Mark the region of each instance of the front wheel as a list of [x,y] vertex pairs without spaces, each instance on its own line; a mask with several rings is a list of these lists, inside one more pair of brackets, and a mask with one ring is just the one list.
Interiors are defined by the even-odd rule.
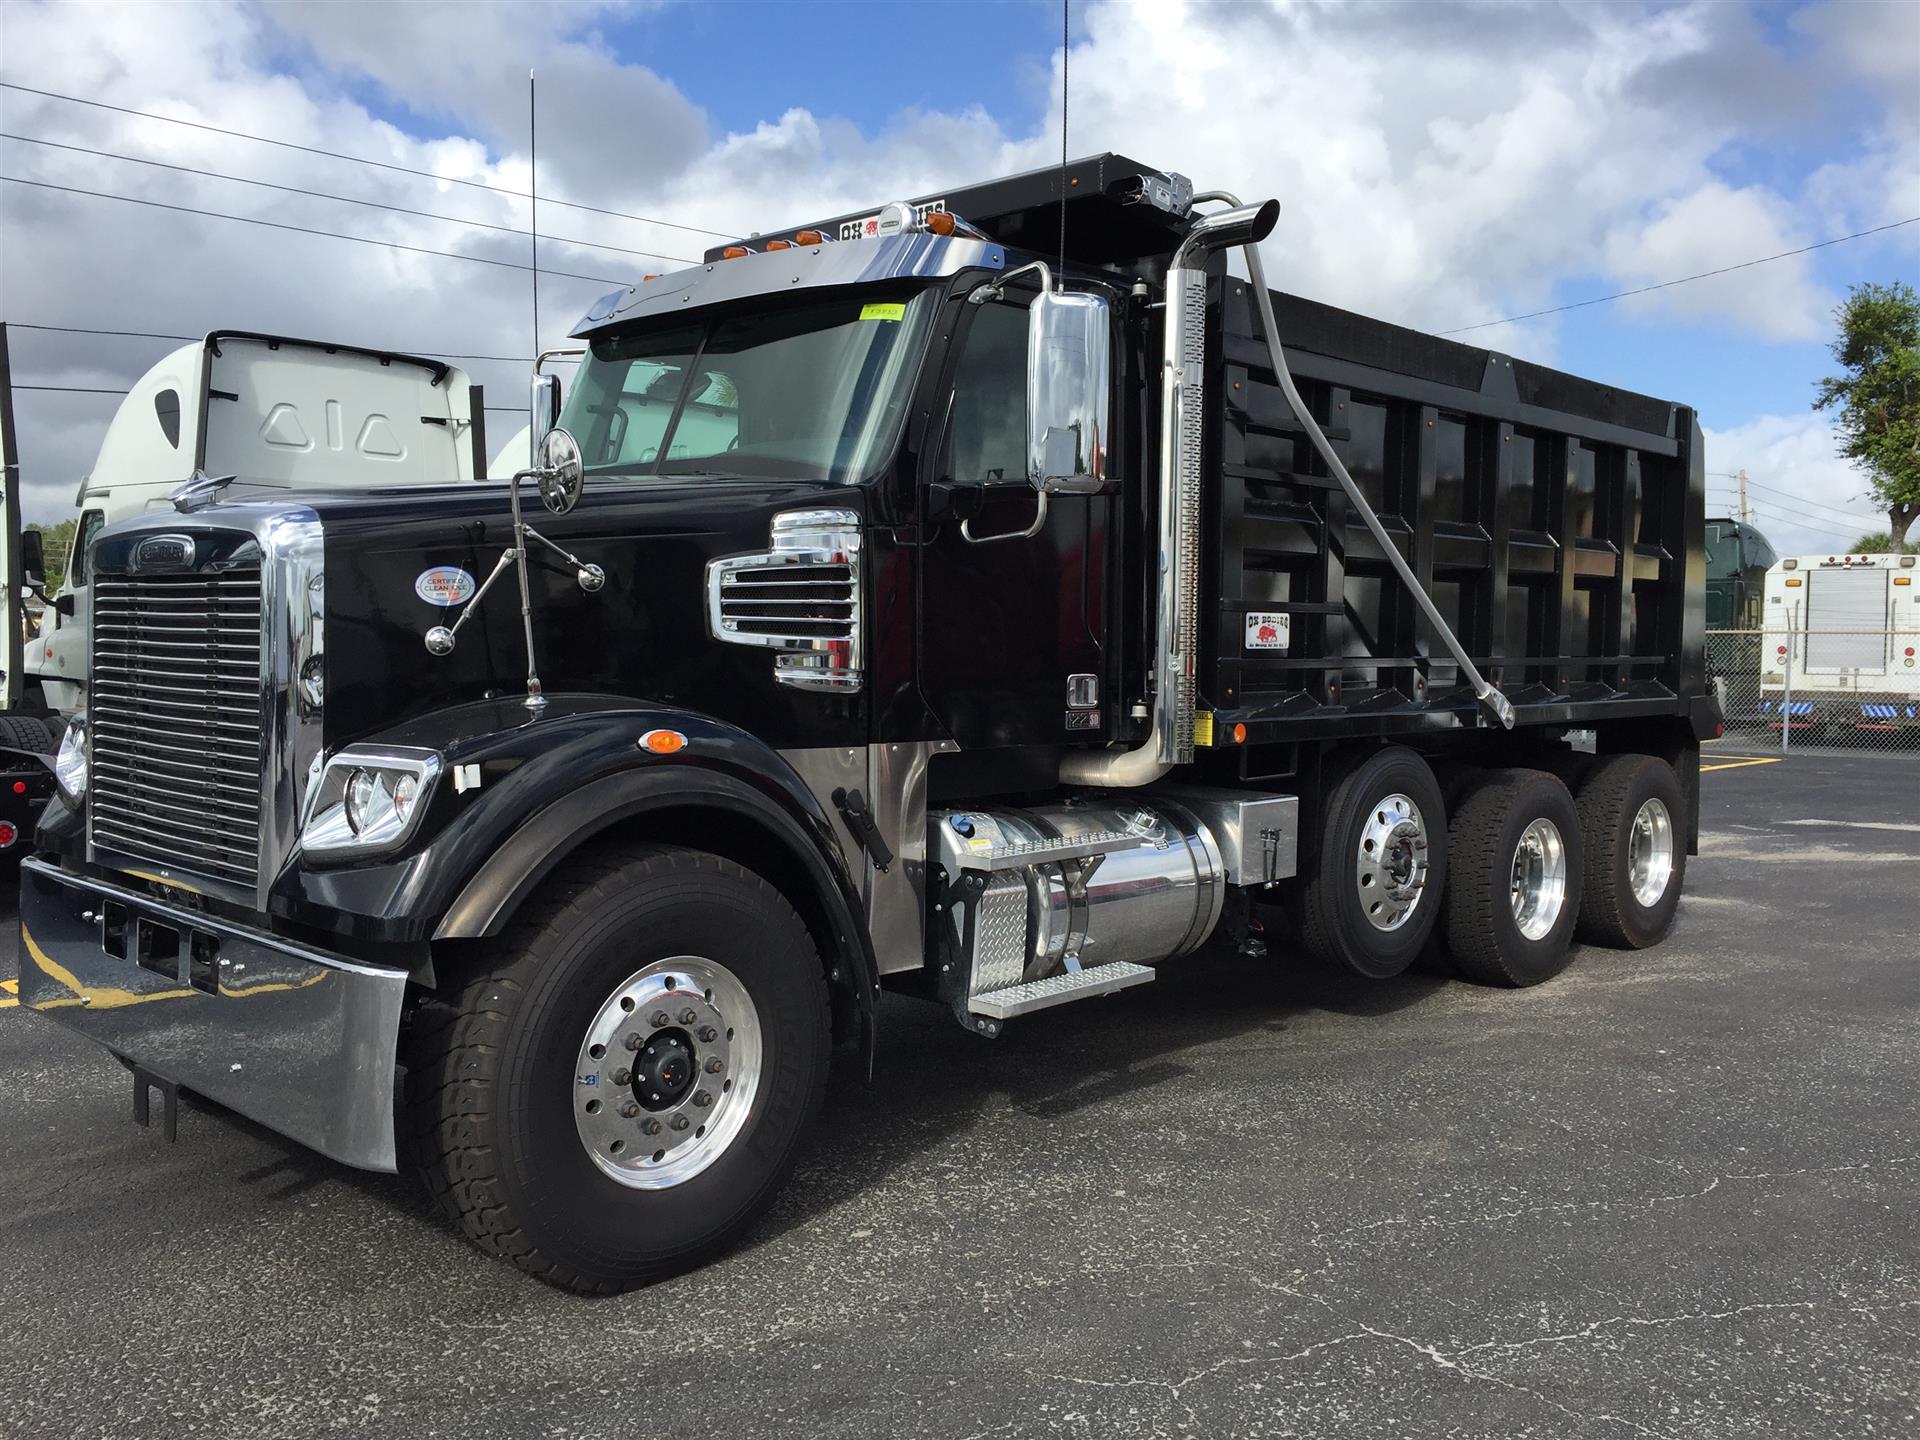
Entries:
[[829,1009],[821,964],[806,927],[784,898],[758,877],[717,856],[647,847],[610,855],[529,905],[470,984],[421,1005],[409,1053],[409,1125],[416,1163],[445,1212],[477,1243],[547,1282],[586,1293],[624,1290],[694,1267],[725,1247],[770,1200],[796,1159],[799,1141],[823,1096],[830,1050]]

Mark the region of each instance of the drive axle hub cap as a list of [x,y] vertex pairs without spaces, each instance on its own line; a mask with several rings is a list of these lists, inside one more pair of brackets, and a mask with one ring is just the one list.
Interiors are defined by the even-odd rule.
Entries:
[[1356,882],[1363,911],[1374,928],[1388,932],[1400,928],[1410,918],[1424,893],[1429,867],[1428,839],[1421,811],[1408,796],[1397,793],[1382,799],[1365,823],[1356,857]]
[[1510,894],[1513,917],[1524,939],[1536,942],[1550,933],[1564,909],[1567,890],[1567,866],[1564,840],[1557,826],[1542,817],[1529,824],[1518,842],[1512,864]]
[[1652,907],[1661,900],[1671,880],[1675,855],[1673,825],[1670,812],[1662,800],[1649,797],[1636,813],[1629,841],[1629,879],[1636,900],[1644,907]]
[[744,986],[724,964],[685,955],[658,961],[634,973],[608,996],[589,1023],[577,1057],[572,1087],[573,1110],[580,1142],[601,1171],[622,1184],[641,1189],[663,1189],[686,1181],[711,1166],[737,1137],[752,1112],[763,1069],[763,1041],[759,1016]]

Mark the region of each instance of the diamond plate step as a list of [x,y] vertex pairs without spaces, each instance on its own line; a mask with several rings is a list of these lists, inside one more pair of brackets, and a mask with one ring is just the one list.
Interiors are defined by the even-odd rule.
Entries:
[[1077,973],[1065,973],[975,995],[966,1002],[969,1012],[999,1019],[1005,1019],[1071,1001],[1113,992],[1155,979],[1156,971],[1152,968],[1126,962],[1115,962],[1085,969]]
[[1015,842],[963,852],[958,862],[966,869],[993,872],[1019,868],[1065,859],[1090,858],[1153,843],[1152,837],[1128,830],[1039,841]]

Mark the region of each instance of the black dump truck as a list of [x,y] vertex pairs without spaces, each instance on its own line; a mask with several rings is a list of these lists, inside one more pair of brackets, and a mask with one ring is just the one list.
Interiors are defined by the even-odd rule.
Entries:
[[1696,838],[1698,743],[1718,722],[1703,676],[1703,459],[1692,410],[1268,290],[1255,247],[1279,213],[1109,155],[747,240],[604,296],[576,326],[586,352],[567,398],[535,367],[536,465],[508,483],[222,504],[216,477],[183,488],[174,510],[107,527],[92,547],[96,626],[90,712],[70,730],[22,889],[21,1004],[100,1043],[132,1070],[138,1119],[190,1091],[355,1167],[418,1167],[449,1216],[478,1244],[563,1287],[618,1290],[694,1265],[738,1235],[783,1181],[822,1098],[835,1042],[872,1050],[881,991],[923,996],[978,1035],[1074,1021],[1062,1006],[1150,982],[1211,939],[1257,965],[1255,935],[1374,978],[1428,956],[1474,981],[1522,988],[1562,970],[1573,939],[1647,947],[1669,928]]

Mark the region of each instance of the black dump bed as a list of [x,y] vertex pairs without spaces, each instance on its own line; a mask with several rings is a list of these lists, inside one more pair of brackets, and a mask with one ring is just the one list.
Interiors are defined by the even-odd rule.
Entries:
[[[1520,723],[1584,725],[1603,719],[1689,714],[1703,693],[1704,478],[1701,437],[1692,410],[1277,292],[1274,307],[1289,366],[1316,419],[1476,664],[1514,702]],[[1414,728],[1472,708],[1454,665],[1308,440],[1277,386],[1249,286],[1225,276],[1213,282],[1220,321],[1209,348],[1210,425],[1202,640],[1200,694],[1216,725],[1246,723],[1251,741]]]

